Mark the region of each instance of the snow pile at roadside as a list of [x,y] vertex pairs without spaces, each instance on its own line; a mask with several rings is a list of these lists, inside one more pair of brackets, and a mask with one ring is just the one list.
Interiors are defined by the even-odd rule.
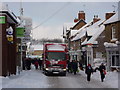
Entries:
[[1,88],[46,88],[51,87],[49,86],[51,85],[47,84],[47,80],[45,75],[41,73],[41,71],[40,70],[36,70],[33,68],[32,67],[33,70],[22,71],[20,75],[12,75],[14,76],[0,78],[2,81],[2,87],[0,87]]
[[[106,76],[103,83],[109,86],[111,87],[109,88],[118,88],[118,72],[114,71],[115,72],[107,72]],[[91,82],[92,80],[93,79],[94,79],[101,82],[101,78],[100,73],[101,72],[97,71],[93,73],[91,77]],[[83,75],[85,75],[85,72],[83,71],[78,72]]]

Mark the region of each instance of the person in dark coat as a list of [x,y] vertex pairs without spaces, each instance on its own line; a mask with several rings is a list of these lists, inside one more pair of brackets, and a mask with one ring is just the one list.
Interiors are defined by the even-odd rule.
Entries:
[[38,63],[39,65],[38,60],[36,60],[34,64],[37,71],[38,67]]
[[43,60],[39,59],[38,60],[40,71],[42,68],[42,64]]
[[104,72],[106,69],[105,65],[103,63],[99,66],[98,70],[100,71],[101,79],[102,83],[103,82],[105,77],[105,72]]
[[68,66],[68,72],[72,72],[72,65],[70,61],[67,62]]
[[31,68],[31,59],[30,58],[26,58],[25,61],[25,66],[27,70],[30,70]]
[[93,72],[93,67],[92,69],[91,64],[88,64],[88,66],[86,66],[85,72],[87,75],[87,80],[89,83],[91,79],[91,75]]
[[80,62],[79,61],[79,66],[80,70],[84,71],[83,66],[84,65]]
[[74,73],[75,76],[78,69],[78,65],[76,60],[73,60],[72,65],[72,69]]

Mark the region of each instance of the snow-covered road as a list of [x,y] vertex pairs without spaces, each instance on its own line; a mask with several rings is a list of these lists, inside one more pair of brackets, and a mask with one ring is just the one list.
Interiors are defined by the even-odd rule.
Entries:
[[2,78],[2,88],[118,88],[118,73],[116,72],[111,72],[113,73],[109,72],[107,73],[106,80],[103,82],[100,81],[99,72],[97,72],[92,75],[91,81],[89,84],[86,80],[86,76],[83,71],[81,71],[76,75],[71,74],[71,73],[66,76],[46,76],[41,72],[43,71],[37,70],[36,70],[32,69],[34,70],[24,71],[19,75],[7,77],[6,78],[0,77],[1,80]]

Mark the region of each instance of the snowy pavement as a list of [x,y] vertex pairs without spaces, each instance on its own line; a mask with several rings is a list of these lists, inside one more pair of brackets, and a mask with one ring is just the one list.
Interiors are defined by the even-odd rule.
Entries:
[[70,73],[71,74],[67,74],[67,76],[46,76],[41,72],[43,71],[37,70],[32,69],[32,70],[20,72],[22,73],[20,75],[16,75],[8,77],[0,77],[0,82],[1,80],[0,85],[1,85],[0,88],[118,88],[118,72],[107,72],[107,74],[104,82],[102,82],[100,81],[100,77],[99,72],[97,72],[93,73],[92,78],[91,76],[91,81],[89,84],[86,80],[86,76],[84,72],[85,71],[81,71],[76,75],[74,75]]
[[48,76],[46,76],[42,74],[41,75],[41,71],[31,70],[27,71],[23,71],[20,75],[12,76],[5,78],[2,79],[2,87],[5,88],[46,88],[50,85],[47,85],[46,78]]
[[[105,75],[105,79],[103,83],[111,87],[112,88],[118,88],[118,72],[114,71],[115,72],[107,72],[106,77]],[[98,81],[101,81],[100,72],[98,71],[96,72],[94,72],[91,77],[91,82],[92,80],[93,79],[94,79]],[[84,71],[80,71],[79,73],[83,75],[85,75]]]

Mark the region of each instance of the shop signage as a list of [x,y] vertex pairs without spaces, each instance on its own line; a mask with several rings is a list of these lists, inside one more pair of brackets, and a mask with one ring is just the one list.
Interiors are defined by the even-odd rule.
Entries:
[[13,35],[9,35],[8,34],[7,39],[9,42],[13,42]]
[[0,24],[5,24],[5,16],[0,16]]
[[17,37],[20,38],[24,37],[24,33],[25,29],[24,27],[17,27],[16,30]]
[[13,31],[12,27],[10,27],[7,29],[6,30],[7,35],[6,36],[8,41],[12,43],[13,43]]

